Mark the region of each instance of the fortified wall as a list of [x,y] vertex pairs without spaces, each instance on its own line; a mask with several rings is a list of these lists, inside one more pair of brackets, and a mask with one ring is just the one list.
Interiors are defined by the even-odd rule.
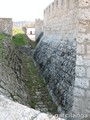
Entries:
[[[57,106],[60,113],[72,113],[77,115],[78,114],[90,114],[90,103],[89,105],[90,97],[90,1],[88,0],[54,0],[54,2],[49,5],[44,11],[44,35],[37,46],[34,55],[34,59],[35,59],[40,70],[43,76],[47,82],[47,86],[52,97]],[[82,117],[78,117],[74,120],[80,120],[81,118]]]
[[4,33],[12,35],[12,31],[13,23],[11,18],[0,18],[0,33]]
[[39,19],[36,19],[35,22],[35,38],[37,42],[38,42],[41,37],[42,37],[43,33],[43,20]]

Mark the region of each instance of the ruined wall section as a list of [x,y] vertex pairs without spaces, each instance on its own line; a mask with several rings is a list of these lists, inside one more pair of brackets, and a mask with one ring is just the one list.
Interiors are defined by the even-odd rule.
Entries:
[[0,18],[0,33],[5,33],[11,35],[12,35],[12,31],[13,23],[11,18]]

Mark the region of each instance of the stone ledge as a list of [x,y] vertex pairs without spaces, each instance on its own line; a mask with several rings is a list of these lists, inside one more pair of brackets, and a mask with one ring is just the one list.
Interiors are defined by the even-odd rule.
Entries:
[[18,120],[16,119],[21,120],[53,120],[51,119],[56,120],[65,120],[61,118],[56,118],[53,116],[48,114],[42,113],[39,111],[37,111],[31,108],[29,108],[25,106],[18,103],[13,102],[2,95],[0,95],[0,120]]

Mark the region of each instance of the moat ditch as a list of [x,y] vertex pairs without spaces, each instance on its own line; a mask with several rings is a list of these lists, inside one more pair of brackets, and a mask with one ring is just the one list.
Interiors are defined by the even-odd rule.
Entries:
[[26,35],[24,35],[26,41],[25,45],[19,45],[21,44],[20,42],[18,46],[15,42],[17,41],[14,41],[13,43],[13,39],[16,40],[19,38],[15,38],[15,35],[13,38],[9,36],[5,35],[5,36],[0,39],[2,39],[1,44],[1,51],[2,49],[1,56],[1,60],[0,65],[1,69],[0,74],[1,78],[0,87],[0,94],[2,94],[6,96],[14,101],[18,102],[22,104],[41,111],[41,112],[55,114],[57,113],[57,108],[55,104],[53,102],[51,97],[48,92],[46,83],[43,79],[39,73],[32,56],[36,43],[34,43],[28,39]]

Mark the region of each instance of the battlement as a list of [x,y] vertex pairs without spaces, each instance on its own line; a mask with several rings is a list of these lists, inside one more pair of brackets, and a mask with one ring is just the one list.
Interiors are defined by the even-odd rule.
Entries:
[[68,14],[69,11],[77,7],[78,7],[78,1],[74,0],[53,0],[55,1],[51,3],[44,11],[44,17],[48,19],[49,17],[49,19],[56,16],[60,17],[66,14]]

